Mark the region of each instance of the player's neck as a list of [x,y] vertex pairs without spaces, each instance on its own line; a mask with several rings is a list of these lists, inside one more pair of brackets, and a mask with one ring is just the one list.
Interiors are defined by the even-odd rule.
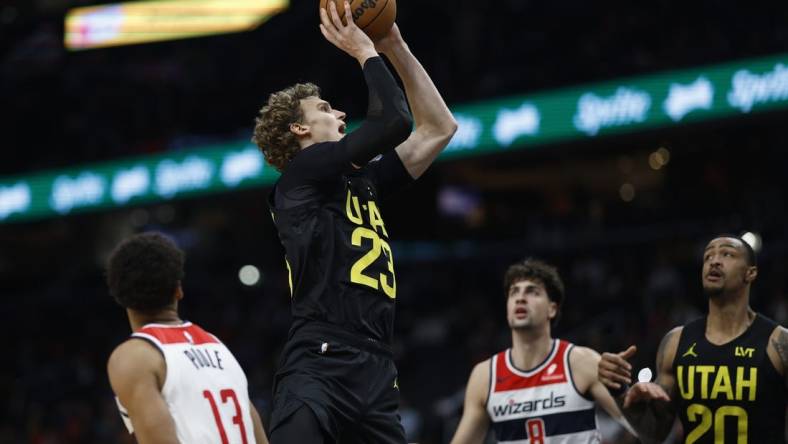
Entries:
[[549,329],[530,330],[524,329],[512,329],[512,359],[516,367],[525,370],[532,369],[544,361],[550,353],[552,345],[552,340]]
[[743,297],[730,298],[722,297],[717,297],[709,299],[709,313],[707,318],[706,331],[706,336],[708,340],[714,344],[723,344],[741,335],[751,324],[755,318],[756,314],[749,306],[749,297]]
[[129,320],[132,331],[136,331],[148,324],[154,324],[175,325],[182,324],[183,320],[179,317],[176,306],[162,310],[158,310],[154,312],[142,312],[134,310],[127,310]]

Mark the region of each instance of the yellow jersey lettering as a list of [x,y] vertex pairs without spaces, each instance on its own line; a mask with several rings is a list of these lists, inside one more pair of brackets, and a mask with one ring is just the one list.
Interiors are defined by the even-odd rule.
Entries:
[[738,406],[721,406],[716,411],[714,415],[714,430],[715,442],[720,443],[725,443],[725,416],[732,416],[737,418],[737,439],[736,444],[747,444],[748,424],[748,416],[746,410]]
[[737,367],[736,376],[736,400],[743,400],[743,392],[746,387],[748,390],[748,401],[755,401],[756,397],[757,383],[757,367],[749,367],[749,378],[745,379],[745,367]]
[[699,423],[693,430],[689,431],[686,437],[685,444],[692,444],[698,441],[712,426],[712,412],[708,407],[698,404],[693,404],[687,407],[687,417],[690,423]]
[[747,348],[739,346],[738,345],[735,349],[735,356],[739,357],[743,357],[752,358],[755,349],[753,348]]
[[[357,225],[363,225],[363,220],[360,208],[358,197],[352,195],[348,189],[346,204],[346,213],[349,220]],[[350,206],[352,201],[352,207]]]
[[694,395],[694,366],[690,366],[686,369],[687,371],[686,379],[684,373],[685,367],[680,364],[677,368],[677,379],[681,395],[683,399],[692,399]]
[[701,399],[708,399],[709,392],[708,389],[708,385],[709,375],[715,371],[715,367],[711,365],[701,365],[696,367],[696,371],[701,375],[700,388]]
[[368,204],[369,217],[372,228],[379,232],[378,227],[380,227],[382,234],[388,237],[382,218],[375,202],[373,201],[369,201]]
[[730,375],[727,366],[720,366],[716,373],[714,383],[711,394],[711,399],[717,399],[720,393],[724,394],[727,400],[731,400],[734,398]]

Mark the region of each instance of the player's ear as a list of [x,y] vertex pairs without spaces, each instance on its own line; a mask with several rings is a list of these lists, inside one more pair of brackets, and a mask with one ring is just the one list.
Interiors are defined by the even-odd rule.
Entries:
[[175,295],[175,301],[179,301],[183,299],[184,296],[181,284],[181,281],[178,281],[176,287],[174,297]]
[[289,128],[292,133],[299,137],[307,135],[309,132],[309,127],[300,123],[291,123]]
[[755,266],[749,266],[745,273],[745,282],[749,284],[753,282],[757,277],[758,273],[758,268]]
[[549,305],[549,309],[548,314],[550,320],[554,320],[557,315],[558,311],[558,304],[555,302],[550,301]]

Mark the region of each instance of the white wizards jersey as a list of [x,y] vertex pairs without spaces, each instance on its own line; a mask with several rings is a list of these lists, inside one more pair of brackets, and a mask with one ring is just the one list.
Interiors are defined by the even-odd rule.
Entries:
[[[166,376],[162,389],[162,395],[174,420],[178,441],[183,444],[255,444],[246,377],[238,362],[223,343],[200,327],[189,322],[177,325],[147,324],[131,336],[148,340],[162,352],[166,363]],[[134,432],[132,423],[126,410],[116,399],[123,419],[130,433]]]
[[491,357],[491,375],[487,408],[497,440],[501,443],[544,444],[584,444],[601,442],[601,436],[597,428],[594,402],[579,393],[573,382],[569,360],[569,352],[574,345],[562,340],[554,339],[551,351],[545,361],[530,371],[519,370],[513,365],[510,348]]

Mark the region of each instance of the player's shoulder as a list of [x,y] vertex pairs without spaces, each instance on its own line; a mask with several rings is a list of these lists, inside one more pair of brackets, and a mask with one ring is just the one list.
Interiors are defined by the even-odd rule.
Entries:
[[769,346],[774,347],[784,347],[788,352],[788,329],[782,326],[783,325],[776,324],[773,329],[770,335],[769,340]]
[[660,344],[660,349],[663,349],[667,352],[675,352],[679,344],[680,339],[684,330],[685,330],[686,325],[677,326],[668,331],[663,337]]
[[476,380],[484,382],[485,384],[488,382],[491,369],[492,356],[482,361],[475,364],[471,372],[470,380]]
[[600,353],[593,349],[589,347],[571,344],[568,353],[569,353],[569,357],[572,362],[585,363],[592,363],[596,364],[601,358]]
[[149,341],[139,338],[132,337],[121,343],[113,350],[108,359],[107,366],[108,371],[111,377],[114,375],[121,377],[133,375],[137,372],[152,371],[158,371],[164,364],[164,358],[160,350]]

